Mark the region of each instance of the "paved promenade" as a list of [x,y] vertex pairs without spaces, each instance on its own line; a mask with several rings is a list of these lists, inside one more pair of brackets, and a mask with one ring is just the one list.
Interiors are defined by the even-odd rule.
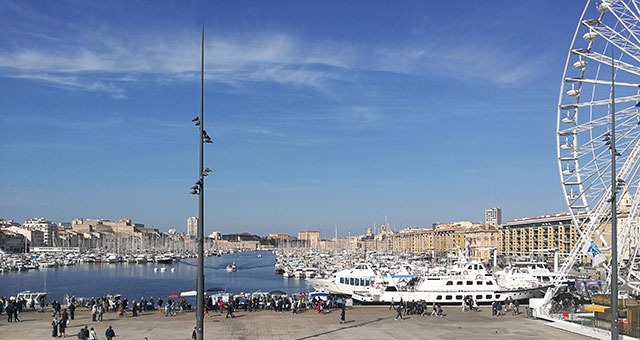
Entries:
[[[493,318],[489,307],[485,307],[479,312],[461,312],[459,307],[445,307],[445,317],[423,317],[411,315],[403,321],[394,321],[395,312],[384,306],[356,306],[347,310],[346,316],[348,323],[339,324],[340,310],[334,310],[326,314],[321,314],[311,310],[304,311],[296,315],[289,313],[277,313],[272,311],[246,312],[241,311],[236,314],[236,318],[226,319],[223,313],[205,317],[205,339],[314,339],[445,339],[449,340],[456,339],[559,339],[568,340],[589,338],[547,326],[547,321],[528,319],[521,314],[516,316],[508,315]],[[186,312],[170,317],[166,317],[158,312],[146,312],[137,317],[118,317],[113,313],[105,314],[103,322],[98,323],[92,322],[89,310],[79,308],[76,317],[67,330],[67,338],[76,339],[79,329],[84,326],[94,327],[100,340],[105,340],[104,332],[109,325],[113,326],[117,336],[116,340],[142,340],[146,337],[150,340],[190,340],[195,321],[194,312]],[[20,314],[21,322],[8,323],[5,313],[0,320],[0,339],[44,339],[51,338],[50,311],[45,314],[32,311]]]

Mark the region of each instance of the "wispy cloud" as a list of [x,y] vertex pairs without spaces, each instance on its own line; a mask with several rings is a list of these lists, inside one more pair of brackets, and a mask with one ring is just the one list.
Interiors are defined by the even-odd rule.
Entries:
[[[358,72],[388,72],[423,77],[439,74],[458,79],[482,79],[498,84],[512,84],[534,73],[536,65],[543,64],[531,58],[525,68],[516,53],[499,47],[473,44],[461,45],[449,45],[433,40],[409,44],[400,42],[396,45],[361,45],[343,41],[314,41],[283,32],[266,32],[259,34],[208,36],[206,68],[212,80],[238,87],[248,82],[265,82],[321,89],[336,80],[344,80]],[[126,97],[126,90],[132,81],[152,79],[163,82],[192,80],[199,72],[199,42],[192,32],[148,33],[139,35],[121,34],[114,28],[100,26],[92,30],[72,31],[64,43],[52,43],[57,38],[48,36],[28,45],[13,41],[14,47],[0,51],[0,76],[27,79],[72,90],[107,93],[117,98]]]
[[428,77],[432,76],[445,77],[462,80],[483,80],[500,85],[507,85],[516,83],[534,74],[544,66],[545,55],[539,55],[529,58],[526,63],[522,63],[522,56],[525,52],[520,52],[494,46],[480,45],[473,43],[468,43],[460,45],[449,45],[440,43],[435,40],[422,46],[399,46],[395,48],[381,47],[373,51],[376,61],[370,65],[371,68],[390,72]]
[[49,84],[51,86],[64,88],[74,90],[79,90],[87,92],[96,92],[109,93],[115,98],[125,98],[125,90],[119,86],[110,81],[106,81],[98,80],[92,77],[84,77],[76,75],[58,74],[34,73],[21,73],[10,77],[25,79],[28,79]]

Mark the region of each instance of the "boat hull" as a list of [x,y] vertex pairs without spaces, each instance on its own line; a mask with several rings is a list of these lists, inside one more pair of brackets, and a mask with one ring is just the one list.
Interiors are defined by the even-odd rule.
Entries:
[[548,286],[544,287],[527,288],[508,290],[493,290],[489,289],[475,290],[427,290],[419,291],[415,290],[411,291],[354,291],[352,298],[361,303],[385,304],[403,301],[425,301],[429,304],[454,305],[461,305],[466,296],[472,296],[478,305],[487,305],[497,301],[502,302],[510,299],[521,301],[526,301],[531,298],[543,296]]

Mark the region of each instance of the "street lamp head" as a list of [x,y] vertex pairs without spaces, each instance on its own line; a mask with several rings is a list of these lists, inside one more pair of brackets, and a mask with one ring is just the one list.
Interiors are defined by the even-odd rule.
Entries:
[[196,122],[199,121],[199,117],[197,116],[195,116],[192,120],[192,122]]
[[205,131],[203,134],[203,142],[206,143],[212,143],[212,140],[206,133]]
[[194,189],[189,193],[193,195],[198,195],[199,193],[197,189]]

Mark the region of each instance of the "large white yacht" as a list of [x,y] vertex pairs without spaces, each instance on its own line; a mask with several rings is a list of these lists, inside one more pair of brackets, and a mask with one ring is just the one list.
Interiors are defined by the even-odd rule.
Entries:
[[401,301],[418,301],[423,300],[428,303],[449,304],[461,304],[466,296],[471,296],[479,304],[487,304],[496,301],[504,301],[510,298],[516,300],[523,300],[542,295],[548,286],[541,286],[535,278],[530,280],[522,279],[515,285],[516,279],[507,278],[509,284],[499,283],[493,275],[489,273],[480,261],[469,261],[458,263],[456,267],[449,270],[447,274],[441,275],[426,275],[418,277],[410,281],[404,286],[400,286],[391,281],[384,285],[371,287],[368,291],[357,291],[352,294],[353,299],[361,302],[378,303],[391,303]]

